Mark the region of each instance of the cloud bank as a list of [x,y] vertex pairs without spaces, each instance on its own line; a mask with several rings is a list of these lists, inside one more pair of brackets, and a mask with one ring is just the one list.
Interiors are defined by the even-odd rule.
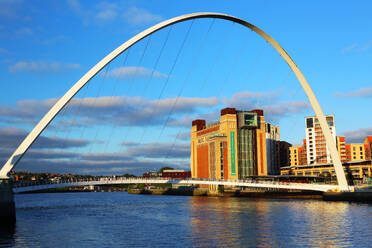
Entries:
[[372,98],[372,87],[365,87],[367,88],[362,88],[357,90],[343,93],[339,92],[337,92],[334,94],[336,97],[347,98]]
[[71,70],[76,70],[81,68],[82,67],[78,64],[66,63],[56,62],[52,62],[32,61],[20,61],[8,67],[9,72],[14,73],[20,73],[24,72],[31,73],[60,73],[65,72]]

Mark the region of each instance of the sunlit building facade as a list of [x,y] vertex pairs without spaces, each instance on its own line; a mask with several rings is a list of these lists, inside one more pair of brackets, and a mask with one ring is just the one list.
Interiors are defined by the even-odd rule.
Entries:
[[338,153],[340,157],[341,162],[345,162],[350,161],[350,146],[346,147],[345,138],[346,137],[341,136],[337,136],[336,138],[336,142]]
[[372,136],[367,136],[364,140],[365,155],[365,159],[372,159]]
[[280,136],[278,127],[265,122],[264,116],[262,110],[243,111],[238,111],[234,108],[226,108],[221,110],[220,121],[212,123],[207,125],[205,120],[195,120],[192,122],[191,137],[191,167],[192,177],[197,178],[224,179],[242,179],[250,176],[273,175],[280,173],[279,162],[280,164],[279,147]]
[[363,143],[356,143],[346,144],[345,141],[345,137],[339,136],[336,137],[337,142],[337,146],[338,152],[342,162],[358,161],[365,160],[369,160],[371,159],[372,137],[372,136],[368,136],[365,138]]
[[[321,129],[320,124],[318,120],[314,115],[310,117],[305,117],[306,125],[305,131],[306,135],[306,139],[307,161],[310,164],[317,164],[332,163],[331,156],[326,144],[325,138]],[[336,135],[335,124],[333,115],[327,115],[326,120],[329,127],[332,135],[336,143]]]
[[290,160],[288,161],[290,161],[289,165],[292,166],[305,165],[307,164],[306,139],[303,139],[303,145],[301,146],[294,146],[289,148]]

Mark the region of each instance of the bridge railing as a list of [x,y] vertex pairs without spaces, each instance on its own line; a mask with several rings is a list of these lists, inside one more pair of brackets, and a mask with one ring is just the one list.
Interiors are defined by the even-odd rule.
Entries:
[[194,178],[175,178],[153,177],[136,177],[138,178],[130,177],[131,178],[123,177],[103,177],[96,180],[86,179],[76,179],[78,178],[68,179],[53,180],[40,181],[14,182],[13,187],[16,188],[36,186],[46,185],[51,184],[58,184],[62,186],[79,186],[79,184],[87,185],[90,183],[96,185],[103,185],[112,184],[119,183],[117,184],[126,183],[130,184],[145,183],[151,184],[162,183],[174,183],[197,184],[203,184],[204,181],[206,185],[207,184],[217,184],[221,183],[221,185],[242,186],[240,187],[249,186],[245,184],[250,184],[250,186],[254,187],[254,185],[261,186],[265,185],[266,187],[271,186],[275,187],[280,186],[284,186],[293,187],[298,186],[298,188],[302,188],[306,185],[311,185],[315,188],[316,187],[337,187],[337,185],[330,185],[315,183],[282,182],[278,181],[271,181],[248,179],[226,179],[228,180],[220,179]]

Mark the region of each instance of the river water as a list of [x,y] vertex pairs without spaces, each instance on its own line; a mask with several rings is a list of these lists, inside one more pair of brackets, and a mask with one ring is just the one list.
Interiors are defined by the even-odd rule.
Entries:
[[234,198],[172,196],[130,195],[124,192],[104,192],[100,193],[75,193],[31,194],[15,195],[17,220],[16,227],[0,231],[0,247],[372,247],[372,205],[341,202],[326,202],[318,200],[286,200]]

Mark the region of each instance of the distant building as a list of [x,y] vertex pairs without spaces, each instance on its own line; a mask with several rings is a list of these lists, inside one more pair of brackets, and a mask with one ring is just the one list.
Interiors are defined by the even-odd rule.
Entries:
[[195,120],[192,122],[191,137],[191,173],[193,178],[228,179],[242,179],[250,176],[273,175],[280,173],[279,165],[280,161],[279,146],[280,136],[278,127],[266,122],[262,110],[242,111],[238,111],[234,108],[226,108],[221,110],[220,121],[206,125],[205,120]]
[[345,137],[337,136],[336,138],[336,142],[338,153],[340,157],[341,162],[346,162],[351,160],[349,158],[349,154],[348,150],[350,149],[349,146],[347,151],[345,140]]
[[371,159],[371,158],[372,136],[368,136],[365,138],[363,143],[356,143],[346,144],[345,141],[345,137],[336,136],[337,144],[337,146],[338,152],[342,162],[358,161]]
[[350,144],[350,148],[351,160],[349,161],[360,161],[365,159],[365,149],[364,144],[354,143],[352,144]]
[[[315,116],[310,117],[305,117],[306,123],[305,134],[306,132],[306,138],[307,162],[310,164],[317,164],[332,163],[332,162],[329,150],[327,147],[325,139],[318,120]],[[335,124],[333,115],[328,115],[325,117],[330,130],[332,135],[336,143],[336,135]]]
[[[285,167],[281,168],[281,175],[307,176],[320,176],[324,177],[333,178],[336,180],[336,176],[333,164],[316,164],[311,165],[302,165]],[[363,161],[354,161],[343,163],[343,167],[345,172],[349,178],[353,178],[354,182],[362,183],[365,179],[372,176],[372,160],[365,160]]]
[[368,159],[372,159],[372,136],[367,136],[364,140],[365,154],[365,158]]
[[280,160],[280,167],[284,167],[290,165],[290,148],[293,146],[289,143],[284,141],[280,141],[279,144],[279,150],[280,156],[279,154]]
[[162,175],[162,177],[169,178],[189,178],[191,177],[191,173],[190,171],[178,170],[163,170]]
[[290,161],[289,165],[292,166],[305,165],[307,164],[307,160],[306,143],[306,139],[303,139],[303,145],[301,146],[296,146],[290,147]]

